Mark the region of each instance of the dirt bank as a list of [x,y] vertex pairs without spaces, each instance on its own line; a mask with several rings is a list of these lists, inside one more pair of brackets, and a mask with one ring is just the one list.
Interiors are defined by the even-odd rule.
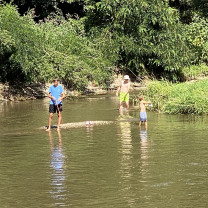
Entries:
[[[49,87],[52,84],[50,83],[45,84],[39,83],[24,84],[22,83],[13,85],[9,85],[8,83],[4,84],[0,83],[0,101],[19,101],[30,100],[34,99],[43,98],[47,96]],[[113,82],[109,85],[107,89],[103,88],[104,87],[97,86],[90,82],[85,92],[81,92],[75,91],[68,89],[63,85],[62,85],[67,96],[74,97],[76,97],[85,94],[85,95],[90,94],[94,94],[96,95],[101,94],[105,94],[109,91],[113,91],[117,89],[118,85],[119,86],[122,79],[122,75],[114,75],[116,76],[112,77]],[[140,83],[136,82],[131,82],[131,89],[134,90],[140,90],[144,86]]]

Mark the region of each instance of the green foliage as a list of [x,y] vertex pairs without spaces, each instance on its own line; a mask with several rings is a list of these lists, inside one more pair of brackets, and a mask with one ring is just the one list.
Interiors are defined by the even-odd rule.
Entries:
[[207,76],[208,72],[208,66],[206,64],[203,64],[199,65],[191,65],[190,67],[186,67],[182,69],[182,73],[185,79],[188,80],[193,79],[197,79],[199,77],[203,77]]
[[192,51],[192,62],[193,64],[200,63],[206,61],[207,61],[208,49],[208,19],[199,17],[200,16],[195,15],[193,19],[192,23],[189,24],[184,26],[184,34],[186,37],[189,47]]
[[[95,81],[99,84],[104,85],[109,82],[112,71],[114,65],[124,70],[130,69],[134,73],[141,76],[146,75],[161,79],[170,80],[174,82],[182,81],[187,78],[194,77],[206,72],[206,67],[208,52],[208,22],[206,12],[206,8],[202,7],[204,0],[159,0],[157,1],[147,0],[50,0],[18,0],[11,3],[18,5],[18,9],[9,5],[0,5],[0,59],[1,81],[14,80],[16,79],[30,82],[50,80],[55,75],[60,76],[68,86],[73,88],[84,89],[89,81]],[[10,0],[0,1],[3,2],[11,2]],[[29,14],[24,13],[30,9]]]
[[[7,3],[11,3],[17,6],[19,9],[20,14],[24,15],[28,10],[33,9],[35,14],[35,20],[40,20],[46,18],[50,15],[58,14],[61,15],[66,15],[66,14],[63,10],[65,9],[60,5],[64,4],[64,6],[68,6],[74,3],[75,5],[75,3],[78,5],[84,4],[82,0],[26,0],[4,0],[1,2]],[[72,11],[71,11],[67,13],[73,12],[73,8]],[[84,7],[79,7],[82,8]]]
[[169,2],[170,6],[177,8],[180,12],[181,21],[185,23],[189,23],[192,22],[192,18],[196,13],[201,16],[206,17],[207,17],[208,11],[208,2],[205,0],[170,0]]
[[[0,6],[0,21],[1,59],[7,54],[5,53],[10,53],[8,60],[8,74],[17,68],[21,70],[25,80],[29,82],[35,82],[40,81],[44,82],[50,80],[55,76],[59,76],[65,83],[70,88],[82,90],[88,85],[88,81],[94,80],[101,85],[105,85],[112,73],[110,69],[112,65],[110,61],[104,58],[102,52],[98,50],[96,45],[85,36],[83,22],[82,20],[76,20],[72,19],[64,20],[63,18],[49,19],[44,22],[38,24],[33,21],[31,13],[21,18],[15,8],[9,5],[5,6]],[[0,79],[4,80],[6,76],[2,77],[2,72]]]
[[97,1],[87,0],[86,2],[87,18],[88,16],[86,26],[90,33],[105,33],[107,32],[113,34],[112,40],[116,42],[116,48],[112,49],[120,55],[116,61],[121,65],[139,72],[145,68],[149,70],[161,69],[169,71],[174,71],[186,66],[190,63],[190,51],[186,42],[186,39],[183,34],[183,26],[179,21],[179,15],[176,9],[170,8],[167,1],[162,1],[140,0],[136,1],[122,0]]
[[152,102],[154,107],[154,110],[160,111],[171,114],[207,114],[208,112],[208,80],[204,80],[202,81],[198,81],[190,83],[171,84],[171,83],[165,81],[161,82],[156,81],[149,84],[148,87],[146,94]]
[[[2,80],[6,80],[8,75],[7,71],[9,59],[12,54],[15,50],[15,43],[11,36],[11,35],[8,31],[2,30],[0,30],[0,70],[1,78]],[[10,75],[11,77],[11,74]]]

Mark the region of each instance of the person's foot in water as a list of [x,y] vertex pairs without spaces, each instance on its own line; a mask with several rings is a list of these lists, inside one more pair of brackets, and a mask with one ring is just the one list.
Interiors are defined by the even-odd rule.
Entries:
[[50,131],[52,129],[49,127],[47,127],[46,131]]

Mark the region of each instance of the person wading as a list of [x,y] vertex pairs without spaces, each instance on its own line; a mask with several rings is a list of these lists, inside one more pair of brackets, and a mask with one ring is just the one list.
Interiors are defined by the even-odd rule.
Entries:
[[130,83],[129,81],[130,79],[128,75],[125,75],[121,83],[116,92],[116,95],[117,97],[120,92],[120,108],[119,106],[120,113],[122,110],[122,103],[125,102],[126,108],[128,111],[129,107],[129,97]]
[[58,78],[53,79],[54,83],[51,87],[50,85],[48,97],[51,99],[49,107],[49,116],[48,127],[46,131],[50,131],[51,129],[51,123],[53,115],[53,114],[57,112],[58,118],[57,131],[61,130],[60,129],[60,126],[62,118],[61,111],[63,110],[62,107],[62,101],[66,96],[63,89],[61,85],[59,85],[59,81]]

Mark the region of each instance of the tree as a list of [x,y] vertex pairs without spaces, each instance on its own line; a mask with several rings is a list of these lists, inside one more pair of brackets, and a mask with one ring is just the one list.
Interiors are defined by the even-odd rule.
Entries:
[[151,71],[157,69],[157,72],[164,71],[176,71],[190,63],[190,57],[189,50],[186,39],[183,34],[183,26],[179,20],[179,13],[176,9],[169,7],[169,1],[160,0],[156,1],[148,0],[120,0],[98,1],[86,0],[87,20],[86,26],[87,30],[90,34],[102,33],[107,31],[113,34],[113,39],[118,43],[115,51],[119,50],[120,57],[117,63],[134,70],[140,72],[144,71],[145,68]]
[[35,14],[34,20],[37,21],[42,20],[50,15],[58,14],[59,15],[65,16],[68,14],[72,15],[72,16],[77,14],[80,16],[84,16],[83,5],[84,2],[81,0],[14,0],[16,1],[10,0],[5,0],[2,2],[11,3],[17,6],[20,14],[23,15],[32,9],[34,10]]

